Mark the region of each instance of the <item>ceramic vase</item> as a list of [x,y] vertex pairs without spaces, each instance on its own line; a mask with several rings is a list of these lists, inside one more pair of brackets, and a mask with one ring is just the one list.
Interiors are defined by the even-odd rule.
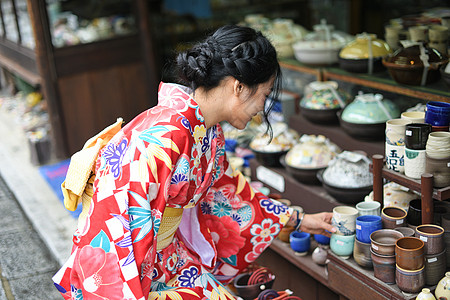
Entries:
[[319,246],[313,251],[312,255],[312,259],[315,263],[319,265],[323,265],[326,264],[327,257],[329,246],[325,245],[320,245],[319,243]]
[[432,293],[431,293],[430,289],[426,288],[423,288],[421,292],[419,293],[415,299],[418,300],[436,300],[436,299]]
[[445,297],[446,299],[450,299],[450,272],[446,272],[444,277],[440,280],[436,287],[435,291],[435,295],[438,300],[441,297]]

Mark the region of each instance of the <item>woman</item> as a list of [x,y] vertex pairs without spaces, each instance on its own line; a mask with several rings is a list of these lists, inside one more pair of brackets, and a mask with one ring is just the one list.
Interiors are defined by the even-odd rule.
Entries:
[[243,129],[253,116],[263,110],[265,100],[270,94],[277,95],[280,89],[281,74],[275,49],[264,36],[250,28],[226,25],[188,51],[179,55],[177,59],[181,79],[188,87],[176,84],[161,83],[158,96],[159,104],[139,115],[116,134],[100,152],[96,161],[93,195],[85,221],[74,234],[74,246],[70,259],[54,277],[55,284],[65,299],[233,299],[224,286],[268,247],[284,225],[292,225],[302,230],[317,233],[335,230],[330,224],[331,213],[304,215],[268,198],[252,189],[241,173],[233,169],[225,157],[224,138],[219,122],[226,121],[238,129]]

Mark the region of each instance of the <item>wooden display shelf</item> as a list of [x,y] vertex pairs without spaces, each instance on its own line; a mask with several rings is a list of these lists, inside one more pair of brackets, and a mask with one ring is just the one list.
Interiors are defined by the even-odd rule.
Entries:
[[[387,284],[383,282],[375,277],[372,269],[364,269],[355,262],[353,258],[344,259],[336,255],[331,251],[328,251],[328,256],[329,262],[327,266],[328,272],[328,285],[342,295],[350,299],[368,299],[372,300],[379,299],[415,299],[417,295],[415,294],[405,294],[394,284]],[[428,287],[432,290],[434,288]]]

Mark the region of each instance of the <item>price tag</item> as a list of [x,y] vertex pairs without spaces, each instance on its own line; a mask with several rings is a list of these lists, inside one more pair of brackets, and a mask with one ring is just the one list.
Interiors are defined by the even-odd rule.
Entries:
[[361,230],[361,225],[357,224],[356,227],[357,230]]
[[378,246],[374,244],[372,244],[372,248],[376,250],[378,250]]
[[410,130],[406,130],[405,133],[406,136],[412,136],[412,131]]
[[405,223],[404,222],[403,218],[402,220],[397,220],[396,223],[397,225]]
[[423,236],[420,236],[420,239],[425,242],[427,242],[427,237]]
[[437,261],[437,258],[436,257],[428,259],[428,262],[431,263]]
[[266,184],[276,189],[281,192],[285,192],[285,182],[283,176],[263,166],[260,166],[256,168],[256,175],[257,179]]
[[336,243],[337,244],[341,246],[345,245],[344,244],[344,242],[340,240],[337,240]]

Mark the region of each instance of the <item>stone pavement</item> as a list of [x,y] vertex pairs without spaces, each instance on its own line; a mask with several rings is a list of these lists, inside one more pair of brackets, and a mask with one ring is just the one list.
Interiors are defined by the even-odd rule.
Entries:
[[72,235],[76,227],[76,221],[65,208],[47,183],[41,176],[37,166],[32,165],[26,136],[13,115],[0,109],[0,236],[0,275],[1,279],[0,292],[0,300],[25,299],[36,299],[43,300],[62,299],[51,281],[52,276],[69,257],[72,244]]

